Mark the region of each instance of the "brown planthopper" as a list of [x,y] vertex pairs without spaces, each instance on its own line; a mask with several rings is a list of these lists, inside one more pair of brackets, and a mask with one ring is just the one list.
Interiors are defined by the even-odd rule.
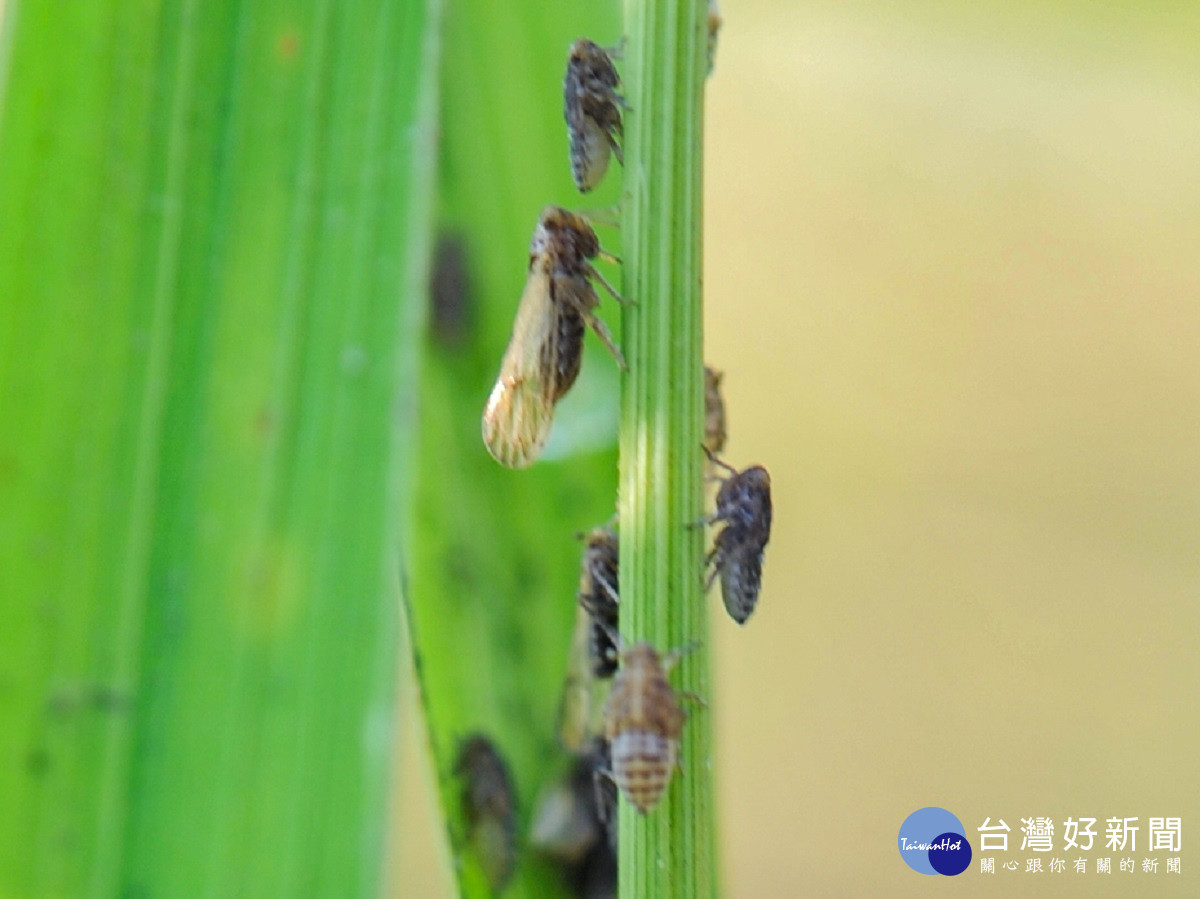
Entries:
[[731,473],[722,480],[716,499],[716,512],[701,523],[723,522],[725,526],[715,537],[714,545],[705,562],[714,566],[705,584],[708,590],[716,578],[720,576],[723,600],[728,613],[738,624],[744,624],[754,610],[760,592],[763,557],[770,534],[772,515],[770,474],[761,466],[752,466],[740,472],[719,459],[704,446],[709,461]]
[[617,91],[620,79],[609,52],[587,39],[579,39],[571,46],[564,83],[564,115],[568,128],[570,164],[573,178],[579,190],[585,193],[597,185],[606,172],[611,154],[623,164],[621,141],[623,134],[621,111],[624,101]]
[[649,643],[642,642],[620,650],[620,667],[614,679],[605,710],[604,735],[608,742],[611,756],[611,779],[641,813],[645,814],[658,803],[678,762],[679,738],[687,715],[679,703],[680,697],[667,681],[667,675],[679,659],[695,645],[674,651],[663,658]]
[[594,230],[583,216],[550,205],[543,211],[531,241],[528,274],[511,337],[483,415],[482,428],[484,442],[490,454],[503,465],[517,469],[532,464],[543,448],[551,427],[556,402],[572,387],[580,368],[585,325],[590,326],[624,370],[625,361],[606,326],[593,313],[600,300],[591,281],[595,280],[619,302],[625,302],[590,262],[603,254]]
[[517,848],[516,837],[517,816],[515,791],[508,766],[491,740],[480,734],[472,734],[460,744],[454,771],[463,780],[462,795],[462,809],[469,828],[469,838],[481,866],[493,890],[499,891],[507,884],[515,868]]
[[705,366],[705,435],[704,444],[707,451],[715,455],[723,450],[726,440],[726,413],[721,388],[723,373],[709,366]]

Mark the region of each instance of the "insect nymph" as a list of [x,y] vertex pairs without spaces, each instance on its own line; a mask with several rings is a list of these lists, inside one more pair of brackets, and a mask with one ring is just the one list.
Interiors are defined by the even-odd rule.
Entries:
[[531,240],[528,275],[511,336],[497,380],[486,405],[482,426],[484,443],[492,456],[507,468],[527,467],[538,457],[550,431],[555,405],[573,384],[579,373],[585,325],[590,326],[624,370],[625,363],[607,328],[593,313],[600,300],[591,282],[598,281],[619,303],[624,301],[589,261],[602,254],[596,234],[584,217],[552,205],[544,210]]
[[667,678],[667,674],[686,649],[674,652],[663,658],[649,643],[639,643],[620,651],[621,666],[615,677],[605,710],[605,737],[609,743],[611,758],[611,778],[640,813],[646,813],[658,803],[677,764],[680,734],[687,716]]
[[754,610],[760,590],[763,556],[770,534],[772,512],[770,475],[762,466],[752,466],[740,472],[718,459],[705,446],[705,451],[712,463],[730,472],[730,476],[722,480],[716,499],[716,512],[704,519],[704,523],[724,522],[725,526],[716,536],[713,548],[705,562],[714,566],[706,584],[706,589],[720,576],[723,601],[730,616],[739,624],[744,624]]
[[579,190],[586,193],[599,183],[606,172],[611,154],[624,164],[620,142],[623,135],[621,112],[622,99],[616,92],[620,79],[609,53],[590,40],[581,39],[572,44],[564,82],[564,117],[568,125],[569,151],[572,175]]

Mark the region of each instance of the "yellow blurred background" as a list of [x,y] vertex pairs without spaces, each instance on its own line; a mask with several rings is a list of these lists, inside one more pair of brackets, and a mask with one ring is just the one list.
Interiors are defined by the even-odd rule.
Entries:
[[[774,477],[775,521],[758,612],[744,629],[731,623],[713,594],[719,798],[723,876],[728,897],[896,895],[1200,895],[1193,831],[1200,826],[1200,353],[1200,4],[830,3],[729,0],[707,107],[706,284],[708,361],[723,370],[733,464],[765,463]],[[407,729],[397,806],[406,837],[391,864],[398,895],[447,895],[431,860],[441,850],[428,824],[432,800],[414,731]],[[925,877],[907,868],[896,847],[904,817],[932,804],[961,818],[977,856],[960,878]],[[1026,873],[1020,818],[1052,817],[1056,851],[1042,855],[1044,873]],[[1012,827],[995,875],[980,874],[978,828],[988,816]],[[1060,852],[1063,819],[1097,817],[1098,845],[1090,852]],[[1148,818],[1183,817],[1181,852],[1148,851]],[[1103,849],[1104,818],[1140,817],[1136,852]],[[1114,874],[1094,872],[1100,857],[1113,857]],[[1182,874],[1166,873],[1166,857],[1181,856]],[[1115,870],[1127,854],[1138,861],[1134,874]],[[1066,873],[1048,872],[1053,856],[1067,858]]]

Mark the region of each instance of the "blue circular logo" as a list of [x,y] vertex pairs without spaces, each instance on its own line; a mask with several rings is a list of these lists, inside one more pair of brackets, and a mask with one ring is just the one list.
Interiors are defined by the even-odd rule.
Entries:
[[958,818],[948,811],[938,807],[926,807],[913,813],[906,818],[899,831],[899,847],[902,858],[914,870],[922,874],[951,876],[959,874],[969,866],[972,856],[972,849],[964,834],[965,830]]

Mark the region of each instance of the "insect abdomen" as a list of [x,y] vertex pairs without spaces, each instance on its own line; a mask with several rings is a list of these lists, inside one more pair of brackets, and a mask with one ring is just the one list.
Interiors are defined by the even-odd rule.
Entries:
[[612,778],[619,788],[640,812],[646,813],[658,803],[669,781],[678,758],[678,740],[655,732],[631,729],[621,733],[610,741]]
[[588,192],[600,182],[607,170],[611,153],[610,139],[603,129],[591,117],[584,117],[582,129],[569,129],[569,155],[573,179],[581,192]]
[[573,385],[580,371],[585,323],[583,317],[575,308],[559,303],[557,307],[555,358],[551,361],[555,374],[553,384],[555,401],[564,396]]
[[657,653],[650,645],[642,643],[620,653],[622,666],[616,676],[606,709],[605,734],[610,744],[613,780],[640,812],[646,813],[658,802],[671,777],[678,755],[678,739],[686,717],[665,675],[663,665]]
[[753,612],[756,605],[761,586],[762,554],[751,549],[738,551],[723,557],[720,572],[723,602],[729,615],[739,624],[744,624]]

